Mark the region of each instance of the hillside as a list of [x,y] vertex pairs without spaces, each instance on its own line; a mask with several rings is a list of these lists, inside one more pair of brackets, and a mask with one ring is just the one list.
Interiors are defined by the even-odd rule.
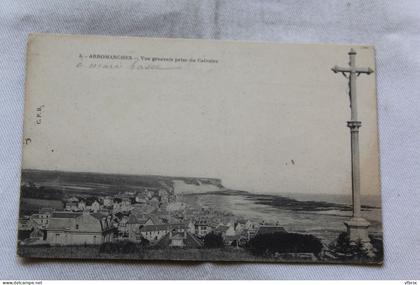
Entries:
[[61,190],[85,193],[91,190],[102,192],[113,192],[132,191],[140,190],[144,188],[165,188],[169,190],[175,190],[175,184],[180,183],[190,189],[206,187],[210,187],[212,191],[224,189],[220,179],[211,178],[189,177],[176,177],[153,175],[130,175],[78,172],[53,171],[45,170],[22,170],[22,185],[34,184],[38,187],[51,188]]
[[221,190],[225,190],[225,189],[222,185],[220,180],[216,179],[209,180],[205,181],[203,181],[199,179],[195,181],[197,183],[186,183],[185,180],[175,179],[173,181],[175,194],[200,194],[217,192]]

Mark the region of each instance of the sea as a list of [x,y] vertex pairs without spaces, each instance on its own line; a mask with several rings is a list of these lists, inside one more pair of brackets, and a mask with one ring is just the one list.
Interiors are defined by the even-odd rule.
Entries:
[[[352,211],[334,209],[314,211],[303,211],[300,209],[286,209],[276,206],[266,205],[259,203],[257,199],[242,194],[234,195],[207,194],[205,195],[194,195],[195,203],[202,207],[208,207],[223,212],[227,211],[233,214],[237,217],[257,222],[276,223],[283,227],[289,232],[293,232],[314,235],[321,239],[324,243],[328,244],[335,240],[341,232],[347,231],[344,222],[349,220],[352,215]],[[380,201],[380,197],[376,196],[370,196],[366,197],[362,197],[363,205],[374,207],[362,209],[362,216],[370,222],[369,232],[378,236],[382,236],[382,229]],[[302,194],[296,194],[286,193],[281,195],[300,201],[317,201],[348,205],[351,205],[351,196],[342,195]]]

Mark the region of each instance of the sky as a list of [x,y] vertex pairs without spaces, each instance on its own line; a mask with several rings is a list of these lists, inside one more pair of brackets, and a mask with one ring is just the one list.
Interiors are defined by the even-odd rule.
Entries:
[[[30,138],[31,142],[24,145],[22,168],[130,174],[154,174],[158,175],[220,178],[225,187],[263,193],[281,193],[285,192],[351,194],[350,149],[350,132],[346,125],[350,115],[347,79],[340,74],[335,74],[330,70],[333,65],[347,66],[349,46],[321,45],[292,45],[245,43],[198,40],[171,40],[95,37],[66,37],[40,36],[31,38],[29,47],[26,89],[24,139]],[[358,76],[357,85],[359,120],[363,122],[360,131],[360,150],[362,194],[374,195],[379,193],[379,173],[375,74]],[[357,52],[357,65],[375,68],[373,47],[353,46]],[[89,59],[89,54],[101,54],[156,58],[154,62],[127,60]],[[175,62],[176,58],[187,58],[187,62]],[[117,66],[113,68],[102,67],[109,64]]]

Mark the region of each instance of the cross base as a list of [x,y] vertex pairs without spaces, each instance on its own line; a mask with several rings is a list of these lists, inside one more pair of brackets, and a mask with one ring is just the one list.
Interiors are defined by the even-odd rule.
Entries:
[[349,238],[351,242],[356,242],[360,241],[363,243],[370,243],[370,240],[368,234],[368,226],[369,228],[370,224],[368,221],[363,218],[359,217],[353,217],[352,219],[343,223],[346,225]]

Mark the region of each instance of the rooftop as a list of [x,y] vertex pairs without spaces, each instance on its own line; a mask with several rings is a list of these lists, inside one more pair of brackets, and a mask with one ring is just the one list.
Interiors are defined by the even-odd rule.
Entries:
[[54,210],[53,208],[41,208],[39,211],[40,215],[41,214],[51,213],[55,211]]
[[284,233],[287,231],[282,227],[278,226],[266,225],[261,225],[257,233],[258,234],[267,234],[280,232]]
[[141,224],[138,219],[137,219],[135,215],[130,215],[128,219],[127,224]]
[[146,225],[140,228],[140,232],[147,232],[158,231],[167,230],[171,229],[171,225],[163,224],[159,225]]
[[100,220],[101,219],[107,217],[107,215],[102,213],[98,213],[100,212],[96,213],[90,213],[91,216],[95,217],[95,218]]
[[215,228],[215,232],[221,233],[225,232],[230,228],[227,226],[223,225],[219,225],[219,226]]
[[51,218],[76,218],[84,214],[81,212],[54,212],[51,214]]

